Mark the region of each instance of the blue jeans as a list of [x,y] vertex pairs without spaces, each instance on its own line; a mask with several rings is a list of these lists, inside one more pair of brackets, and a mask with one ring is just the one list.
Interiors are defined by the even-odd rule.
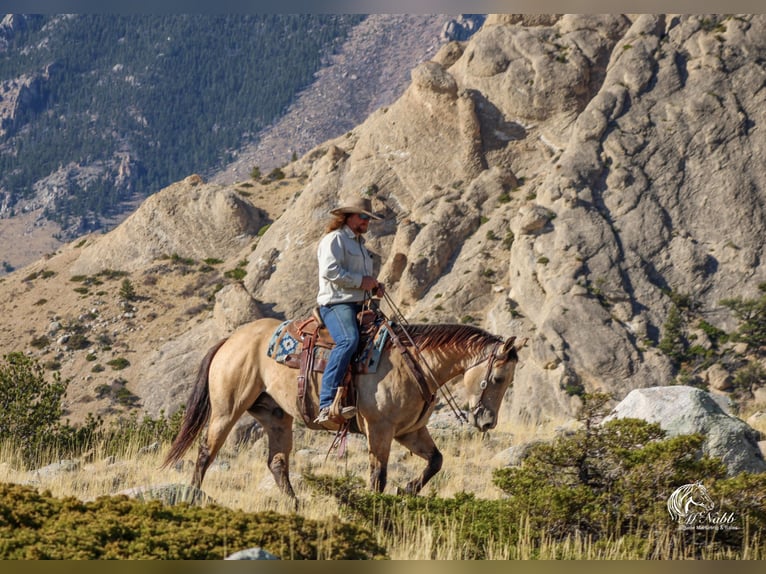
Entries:
[[342,303],[329,306],[320,306],[320,314],[330,334],[334,340],[335,345],[331,352],[323,374],[319,408],[330,407],[337,391],[343,380],[353,357],[357,350],[360,338],[359,327],[357,321],[357,314],[361,309],[361,305],[354,303]]

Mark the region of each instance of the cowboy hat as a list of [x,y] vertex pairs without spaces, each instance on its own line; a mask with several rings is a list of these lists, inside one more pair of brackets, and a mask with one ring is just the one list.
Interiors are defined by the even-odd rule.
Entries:
[[373,213],[371,200],[369,198],[359,197],[350,200],[340,207],[331,210],[331,214],[335,215],[358,214],[365,214],[376,220],[382,220],[382,217]]

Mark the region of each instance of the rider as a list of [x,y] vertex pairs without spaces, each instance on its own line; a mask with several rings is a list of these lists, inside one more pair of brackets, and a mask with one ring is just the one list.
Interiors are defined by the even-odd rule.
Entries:
[[[382,297],[384,287],[373,274],[372,258],[365,246],[363,236],[367,231],[371,219],[382,220],[380,216],[373,214],[370,198],[359,197],[330,212],[334,217],[327,226],[327,233],[320,241],[317,252],[319,272],[319,288],[317,299],[320,315],[335,343],[323,373],[318,416],[314,422],[321,423],[329,420],[329,412],[337,391],[344,378],[350,363],[358,347],[360,335],[357,314],[362,308],[362,304],[370,292],[376,292],[377,296]],[[342,407],[340,415],[347,419],[356,415],[356,406]]]

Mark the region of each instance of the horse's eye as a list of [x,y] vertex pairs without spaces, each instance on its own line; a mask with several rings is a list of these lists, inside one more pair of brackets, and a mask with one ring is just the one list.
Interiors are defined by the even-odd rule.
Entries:
[[503,378],[500,376],[496,375],[492,377],[492,383],[495,384],[499,385],[503,383]]

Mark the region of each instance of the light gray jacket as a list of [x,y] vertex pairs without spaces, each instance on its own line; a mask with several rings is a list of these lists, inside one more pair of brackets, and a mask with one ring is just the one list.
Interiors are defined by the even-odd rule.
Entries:
[[358,236],[345,224],[342,228],[327,233],[319,242],[317,253],[319,269],[319,290],[316,303],[323,305],[345,302],[363,302],[366,293],[360,288],[363,276],[373,274],[373,262],[370,254],[364,245],[364,238]]

